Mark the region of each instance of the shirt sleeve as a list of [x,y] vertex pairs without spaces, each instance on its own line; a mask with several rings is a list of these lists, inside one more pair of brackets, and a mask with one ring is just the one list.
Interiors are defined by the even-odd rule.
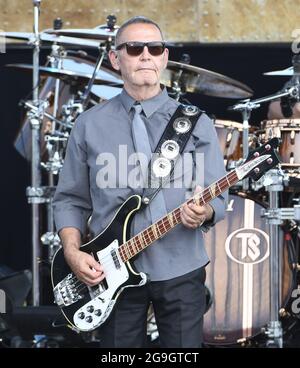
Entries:
[[59,180],[53,200],[54,219],[57,231],[58,232],[65,227],[74,227],[80,230],[81,234],[85,235],[87,220],[91,213],[92,209],[89,185],[89,169],[87,161],[87,150],[85,140],[85,125],[81,115],[76,121],[69,138],[67,146],[64,164],[59,176]]
[[[195,133],[198,137],[198,141],[196,144],[196,151],[203,153],[204,175],[204,187],[207,187],[221,178],[226,175],[226,172],[224,163],[223,154],[221,151],[218,137],[212,120],[207,115],[203,114],[195,128]],[[228,191],[226,191],[208,203],[212,206],[214,211],[213,218],[202,225],[201,229],[206,232],[210,227],[214,225],[225,217],[225,206],[228,200]]]

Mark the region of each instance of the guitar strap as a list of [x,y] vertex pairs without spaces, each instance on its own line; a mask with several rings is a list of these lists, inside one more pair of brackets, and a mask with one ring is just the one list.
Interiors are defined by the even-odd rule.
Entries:
[[192,105],[186,105],[180,104],[171,118],[162,135],[153,154],[148,166],[148,184],[144,191],[142,201],[144,205],[148,205],[153,199],[164,185],[170,181],[173,175],[175,165],[184,149],[199,118],[202,114],[204,112],[197,107]]

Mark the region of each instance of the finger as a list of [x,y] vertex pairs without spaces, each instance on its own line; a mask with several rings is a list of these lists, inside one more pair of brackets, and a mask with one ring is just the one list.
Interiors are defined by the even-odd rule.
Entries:
[[200,206],[194,203],[190,203],[188,206],[188,208],[192,210],[194,213],[195,214],[199,217],[199,215],[206,215],[206,211],[207,211],[205,207],[204,206]]
[[199,214],[194,211],[193,207],[190,206],[192,205],[184,205],[183,210],[184,213],[189,217],[195,221],[199,221]]
[[194,194],[195,192],[195,194],[200,192],[204,189],[199,185],[198,184],[195,188]]
[[97,271],[101,271],[101,267],[99,262],[96,261],[91,255],[87,254],[86,262],[87,262],[89,266]]
[[189,216],[183,211],[182,210],[181,217],[182,221],[185,226],[192,227],[198,226],[198,220],[195,220]]
[[81,277],[83,278],[84,282],[93,283],[93,284],[99,282],[104,278],[105,278],[105,274],[104,272],[92,271],[87,271],[85,268],[84,272],[81,273]]

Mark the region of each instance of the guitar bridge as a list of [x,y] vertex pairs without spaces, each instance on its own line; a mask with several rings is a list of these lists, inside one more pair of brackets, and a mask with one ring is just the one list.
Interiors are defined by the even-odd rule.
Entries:
[[77,279],[74,275],[70,273],[59,283],[55,286],[53,290],[56,303],[59,307],[68,306],[74,303],[83,298],[83,296],[79,294],[77,287],[75,284],[77,280]]

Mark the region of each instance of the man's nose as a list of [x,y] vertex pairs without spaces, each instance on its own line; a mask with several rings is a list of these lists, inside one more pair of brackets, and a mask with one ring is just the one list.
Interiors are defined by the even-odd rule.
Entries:
[[141,55],[141,59],[150,59],[150,55],[152,54],[150,54],[147,46],[144,46],[143,51]]

